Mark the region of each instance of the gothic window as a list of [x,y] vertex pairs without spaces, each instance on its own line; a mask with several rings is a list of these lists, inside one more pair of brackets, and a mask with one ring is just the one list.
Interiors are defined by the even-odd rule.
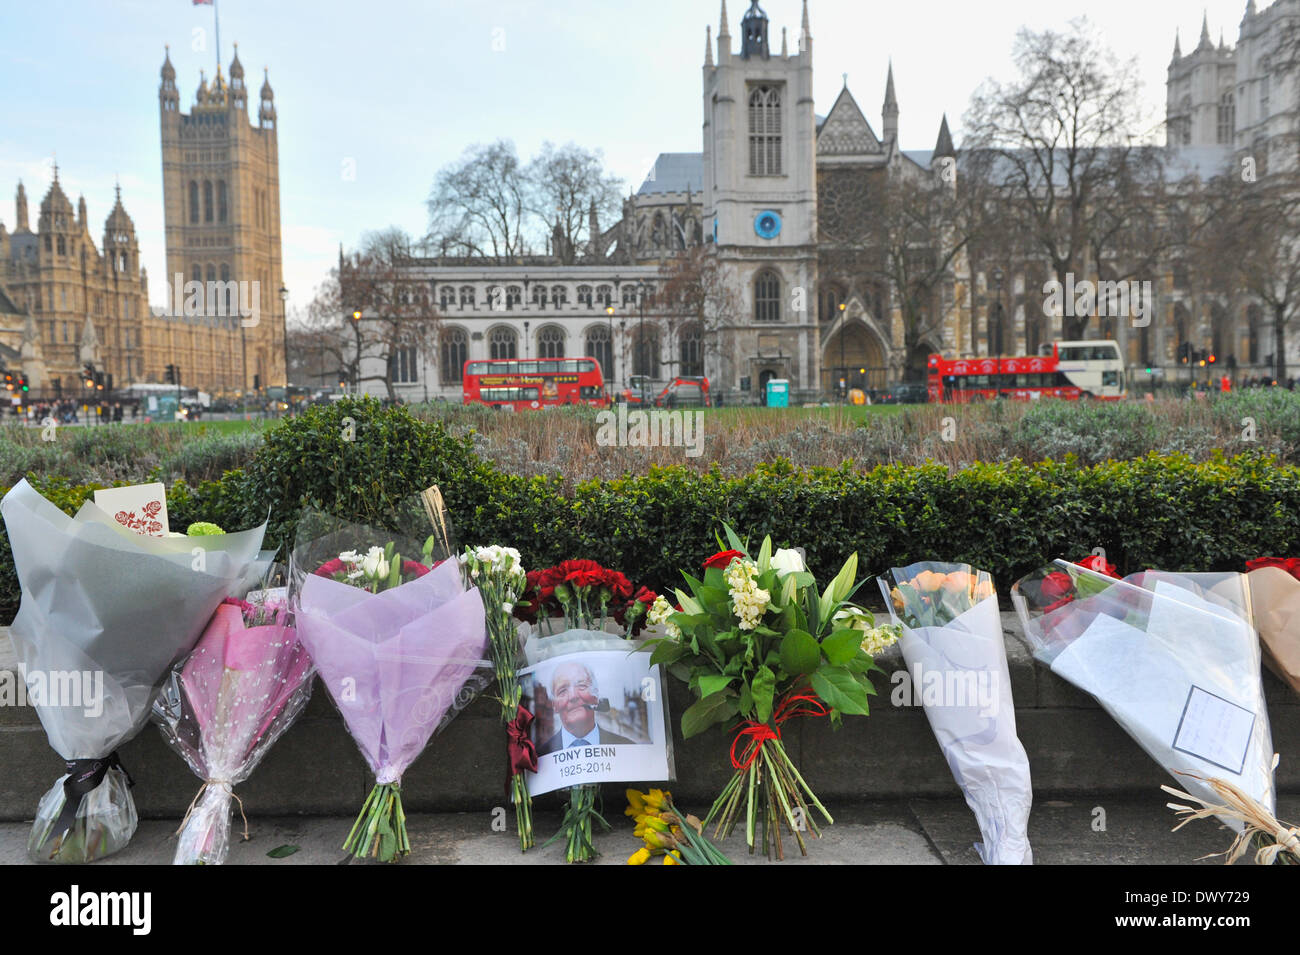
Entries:
[[494,360],[513,359],[517,357],[517,333],[511,328],[503,326],[498,326],[489,333],[490,359]]
[[845,302],[845,296],[842,289],[834,285],[828,285],[823,293],[820,320],[829,323],[833,322],[838,318],[839,305]]
[[590,286],[580,285],[577,289],[577,300],[580,305],[584,305],[590,308],[593,304],[593,291]]
[[220,180],[217,187],[218,201],[217,205],[218,209],[218,221],[224,224],[227,220],[227,208],[228,204],[227,185],[224,180]]
[[1270,76],[1266,73],[1260,78],[1260,117],[1265,119],[1269,117],[1270,113]]
[[679,334],[679,362],[680,374],[691,376],[704,375],[701,331],[699,323],[690,323],[682,328]]
[[231,286],[230,279],[230,269],[228,264],[221,265],[221,281],[223,285],[220,292],[221,298],[222,313],[227,316],[235,314],[235,303],[233,299],[234,290]]
[[66,255],[66,241],[64,236],[61,235],[57,237],[57,249],[59,255]]
[[197,181],[191,180],[189,183],[189,208],[190,212],[189,216],[191,224],[196,224],[200,221],[199,214],[199,187]]
[[459,288],[459,303],[462,308],[475,306],[476,301],[475,287],[466,285]]
[[467,359],[468,346],[466,332],[459,328],[452,328],[443,332],[441,339],[441,381],[445,384],[462,383],[464,366]]
[[509,286],[506,291],[506,308],[512,309],[516,306],[521,304],[522,300],[522,290],[520,286]]
[[448,309],[456,304],[456,292],[453,287],[444,285],[439,288],[439,306],[444,310]]
[[1229,90],[1222,95],[1217,109],[1217,143],[1222,144],[1232,144],[1235,125],[1235,109],[1233,92]]
[[652,247],[657,249],[662,248],[667,244],[666,239],[666,232],[664,219],[662,213],[656,211],[653,221],[651,240]]
[[760,86],[751,90],[749,97],[749,173],[753,176],[772,176],[782,174],[781,157],[781,91],[779,87]]
[[505,291],[499,286],[489,286],[486,291],[486,304],[489,310],[496,311],[504,310],[505,304]]
[[658,330],[652,327],[647,327],[643,332],[639,327],[634,334],[633,351],[633,375],[646,375],[651,378],[658,378],[660,374],[660,356]]
[[214,217],[213,198],[213,189],[211,181],[205,180],[203,185],[204,199],[204,222],[211,223]]
[[564,345],[565,333],[561,328],[553,325],[548,325],[537,331],[538,358],[563,358],[565,349]]
[[593,325],[587,330],[585,338],[585,355],[594,358],[599,362],[605,379],[609,380],[614,374],[612,341],[610,335],[608,325]]
[[536,284],[531,287],[531,301],[533,306],[539,308],[544,308],[546,304],[546,287],[542,285]]
[[53,248],[52,243],[52,237],[48,234],[44,236],[44,244],[46,253],[51,252]]
[[605,306],[612,304],[613,300],[613,287],[606,285],[602,285],[597,288],[596,295],[596,299],[600,305]]
[[399,346],[394,348],[390,355],[389,362],[389,370],[390,380],[394,383],[414,383],[418,381],[417,352],[415,346]]
[[636,289],[635,285],[628,284],[622,287],[622,305],[626,307],[637,305]]
[[781,317],[780,300],[780,279],[773,271],[763,271],[755,278],[754,287],[755,311],[755,321],[760,322],[779,322]]
[[567,287],[558,285],[551,288],[551,296],[553,304],[556,307],[567,305]]
[[196,263],[191,266],[191,281],[199,283],[202,283],[203,279],[202,267]]

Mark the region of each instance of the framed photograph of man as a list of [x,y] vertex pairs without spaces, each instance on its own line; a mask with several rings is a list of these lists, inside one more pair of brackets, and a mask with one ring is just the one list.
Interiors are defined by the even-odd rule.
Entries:
[[552,657],[520,672],[524,706],[534,714],[532,737],[538,753],[538,773],[529,775],[529,791],[535,795],[582,784],[610,782],[640,782],[672,779],[670,740],[665,712],[660,666],[651,666],[649,651],[629,653],[627,643],[617,649],[586,649]]

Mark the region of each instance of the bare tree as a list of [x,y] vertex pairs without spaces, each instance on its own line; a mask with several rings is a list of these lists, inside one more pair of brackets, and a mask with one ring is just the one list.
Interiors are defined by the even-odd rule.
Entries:
[[529,185],[512,142],[501,140],[489,145],[479,144],[468,148],[459,160],[438,172],[428,203],[430,226],[426,244],[430,250],[448,254],[483,257],[504,261],[524,255],[526,251],[525,237],[529,212]]
[[[975,93],[964,123],[970,134],[962,148],[973,156],[966,168],[1002,194],[1001,214],[1009,219],[1007,225],[1031,235],[1038,255],[1045,259],[1058,282],[1065,286],[1070,273],[1083,273],[1086,265],[1111,269],[1117,277],[1152,268],[1162,249],[1141,256],[1143,223],[1159,193],[1155,177],[1163,157],[1154,150],[1140,150],[1138,131],[1142,126],[1135,60],[1120,65],[1104,42],[1083,19],[1072,21],[1070,33],[1019,31],[1013,54],[1020,76],[1006,85],[990,79]],[[1063,316],[1063,333],[1069,338],[1081,336],[1091,315],[1067,315]]]
[[[395,227],[366,235],[360,250],[341,259],[310,305],[302,337],[319,365],[336,361],[343,379],[359,386],[368,381],[383,381],[389,399],[396,399],[393,371],[402,358],[414,363],[420,354],[432,354],[437,346],[439,315],[430,298],[428,285],[412,279],[408,267],[417,250],[411,238]],[[364,373],[367,360],[380,366],[381,371]]]
[[585,248],[594,246],[598,255],[600,236],[591,235],[592,212],[609,223],[621,213],[622,180],[605,172],[601,151],[588,150],[571,143],[560,148],[547,141],[525,169],[524,175],[528,188],[529,209],[544,226],[551,242],[552,254],[563,264],[571,264],[581,257]]
[[703,356],[718,355],[721,337],[719,333],[722,327],[735,322],[741,308],[740,299],[732,283],[728,282],[716,255],[704,246],[694,246],[666,260],[660,268],[662,284],[655,297],[671,339],[680,345],[684,335],[697,328]]

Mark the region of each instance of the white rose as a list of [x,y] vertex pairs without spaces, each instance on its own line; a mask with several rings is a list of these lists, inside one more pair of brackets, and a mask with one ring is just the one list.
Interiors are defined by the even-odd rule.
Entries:
[[795,549],[783,549],[776,550],[770,560],[770,566],[777,571],[779,575],[784,575],[789,573],[806,571],[806,567],[800,554]]

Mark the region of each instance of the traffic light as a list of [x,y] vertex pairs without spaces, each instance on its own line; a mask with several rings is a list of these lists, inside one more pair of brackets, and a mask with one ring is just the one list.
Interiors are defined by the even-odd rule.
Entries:
[[1208,355],[1207,361],[1211,365],[1216,363],[1217,359],[1215,354],[1212,353]]
[[14,391],[14,377],[10,372],[6,371],[4,377],[6,390],[10,391]]
[[165,373],[165,382],[169,384],[176,384],[175,365],[170,364],[166,366]]
[[83,377],[86,388],[93,388],[95,383],[95,371],[92,363],[88,362],[83,365]]
[[254,391],[260,391],[260,375],[255,374],[254,379]]
[[18,381],[18,387],[23,393],[29,392],[29,384],[25,374],[19,376]]

